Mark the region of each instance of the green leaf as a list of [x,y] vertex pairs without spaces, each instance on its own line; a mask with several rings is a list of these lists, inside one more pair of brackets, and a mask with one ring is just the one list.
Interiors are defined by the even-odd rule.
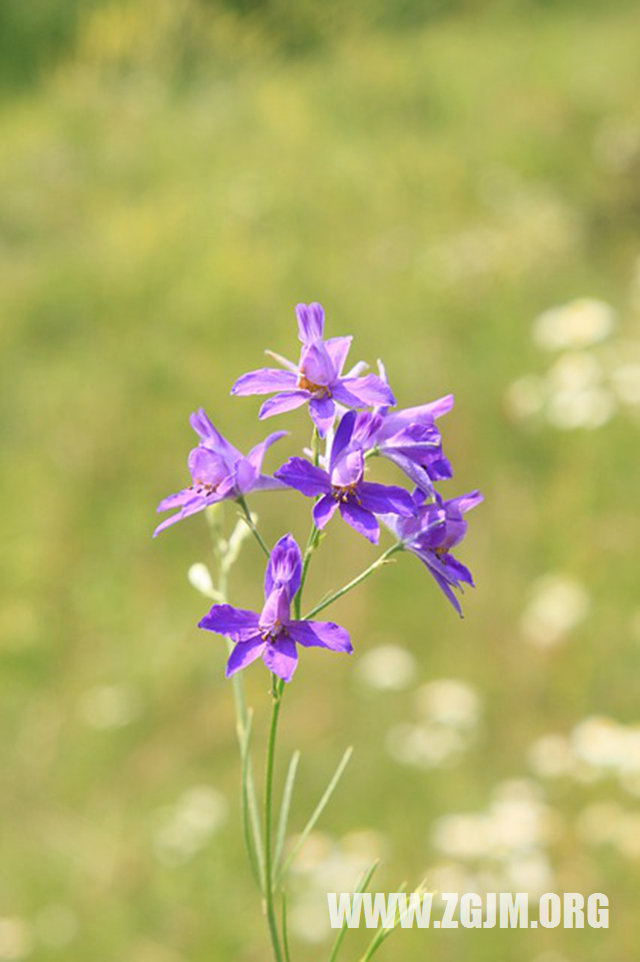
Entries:
[[286,834],[292,796],[298,764],[300,759],[300,753],[297,749],[292,756],[285,782],[279,816],[276,837],[274,859],[274,868],[277,875],[282,855]]
[[287,871],[294,859],[318,821],[330,799],[350,759],[354,749],[351,745],[345,752],[328,786],[311,816],[307,822],[296,842],[284,863],[278,877],[281,878]]
[[264,851],[253,776],[250,753],[250,743],[253,713],[249,709],[246,714],[246,721],[244,725],[238,719],[238,737],[242,762],[241,775],[242,820],[245,844],[254,876],[261,890],[264,891]]
[[286,895],[284,889],[281,894],[282,896],[282,929],[283,945],[285,958],[285,962],[291,962],[288,941],[287,918]]
[[[379,859],[376,859],[363,874],[355,890],[355,894],[361,894],[366,890],[379,864]],[[346,919],[345,919],[332,947],[328,962],[335,962],[340,947],[348,928]]]
[[[377,950],[388,937],[393,933],[400,923],[401,918],[399,909],[392,925],[388,927],[382,927],[377,931],[361,959],[360,962],[369,962]],[[422,895],[425,890],[425,879],[416,890],[417,894]],[[405,892],[407,886],[404,882],[398,889],[399,892]]]

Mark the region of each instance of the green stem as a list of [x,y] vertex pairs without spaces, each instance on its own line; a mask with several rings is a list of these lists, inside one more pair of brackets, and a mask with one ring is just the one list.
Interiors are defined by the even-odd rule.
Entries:
[[285,958],[285,962],[291,962],[288,939],[287,918],[286,895],[283,889],[282,896],[282,922],[283,942]]
[[396,543],[385,551],[381,556],[355,578],[314,607],[313,609],[304,616],[304,620],[309,620],[355,587],[372,574],[378,568],[385,564],[393,554],[403,549],[402,543]]
[[274,897],[274,886],[272,856],[272,799],[275,747],[278,721],[284,685],[281,680],[272,675],[272,692],[273,700],[271,721],[267,746],[265,777],[264,810],[264,844],[265,866],[264,907],[267,918],[275,962],[283,962],[283,957],[275,914]]
[[264,553],[269,559],[270,553],[269,549],[253,521],[252,517],[244,496],[240,495],[237,499],[237,502],[240,506],[243,512],[244,518],[249,527]]
[[311,556],[318,545],[320,540],[320,532],[313,523],[303,557],[300,582],[299,588],[294,598],[293,604],[294,610],[294,616],[298,621],[301,616],[301,611],[302,595],[306,579]]
[[312,458],[313,464],[317,467],[319,463],[320,456],[319,445],[320,440],[318,431],[316,427],[314,426],[312,434],[311,444]]
[[[236,721],[236,731],[241,755],[242,773],[241,798],[243,833],[245,845],[251,866],[258,885],[262,891],[264,883],[264,858],[257,801],[253,776],[249,742],[251,726],[251,713],[247,706],[241,674],[237,673],[232,678],[232,687]],[[228,590],[228,579],[219,548],[219,540],[214,541],[214,550],[218,563],[218,570],[217,590],[226,603]],[[227,646],[229,655],[233,649],[233,643],[228,639]]]

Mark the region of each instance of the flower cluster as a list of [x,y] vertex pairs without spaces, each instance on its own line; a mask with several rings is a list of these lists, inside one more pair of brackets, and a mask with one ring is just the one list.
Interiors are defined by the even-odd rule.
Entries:
[[[352,337],[324,338],[324,311],[319,303],[296,306],[300,352],[297,364],[269,352],[283,368],[264,368],[242,375],[232,387],[231,395],[273,394],[260,408],[260,419],[307,405],[314,428],[314,446],[308,457],[291,457],[270,476],[261,472],[266,449],[288,432],[274,432],[244,456],[219,433],[201,409],[190,420],[200,440],[187,459],[193,483],[160,503],[158,511],[177,509],[154,533],[225,498],[239,501],[246,511],[245,496],[253,491],[291,488],[314,500],[311,548],[336,511],[349,526],[375,544],[380,538],[379,518],[396,538],[395,550],[409,550],[423,562],[455,609],[462,613],[456,591],[474,583],[469,570],[450,553],[466,534],[465,513],[483,499],[478,491],[445,501],[434,485],[452,477],[452,469],[442,450],[442,439],[436,420],[453,407],[451,394],[428,404],[398,410],[382,364],[377,375],[363,373],[367,366],[360,362],[343,374]],[[289,533],[279,540],[270,553],[265,576],[265,602],[260,614],[226,605],[214,605],[199,626],[226,636],[235,644],[227,666],[228,676],[261,656],[268,668],[284,681],[289,681],[297,664],[297,646],[318,646],[345,652],[352,651],[347,631],[332,623],[291,618],[291,606],[301,590],[306,561]],[[366,480],[366,469],[376,455],[390,459],[413,485],[413,490]],[[324,452],[318,452],[318,439],[324,439]]]

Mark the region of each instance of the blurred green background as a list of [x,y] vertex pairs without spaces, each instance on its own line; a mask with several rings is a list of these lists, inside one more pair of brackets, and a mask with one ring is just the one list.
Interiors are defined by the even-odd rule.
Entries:
[[[456,408],[440,425],[456,475],[446,493],[485,492],[459,554],[478,579],[460,622],[416,559],[408,555],[336,606],[334,616],[351,630],[357,653],[349,660],[307,651],[283,707],[282,749],[304,752],[291,826],[299,830],[347,744],[356,746],[350,769],[290,882],[293,959],[327,958],[325,890],[352,887],[362,860],[381,854],[380,892],[427,877],[433,888],[605,892],[612,904],[610,930],[399,932],[380,951],[381,960],[564,962],[635,958],[639,947],[640,771],[637,718],[640,623],[636,552],[639,541],[637,443],[640,383],[640,14],[636,2],[402,2],[151,0],[73,2],[5,0],[0,9],[0,267],[3,535],[0,959],[184,962],[267,959],[266,934],[241,843],[231,690],[223,677],[224,643],[194,627],[208,606],[185,577],[191,563],[210,561],[204,519],[192,519],[151,542],[156,502],[185,483],[189,412],[201,406],[243,451],[264,436],[255,401],[227,396],[236,376],[263,363],[263,348],[295,354],[294,303],[317,299],[326,306],[329,335],[354,333],[353,360],[383,358],[400,406],[455,392]],[[376,556],[367,544],[335,520],[309,577],[309,600],[348,579]],[[287,530],[305,538],[309,504],[295,494],[252,500],[270,541]],[[258,605],[263,558],[249,542],[231,580],[234,601]],[[268,704],[268,676],[259,662],[245,674],[262,753]],[[267,458],[270,471],[307,439],[308,417],[303,410],[268,424],[293,431]],[[367,933],[351,933],[342,956],[358,959]],[[539,314],[577,298],[591,301],[533,324]]]

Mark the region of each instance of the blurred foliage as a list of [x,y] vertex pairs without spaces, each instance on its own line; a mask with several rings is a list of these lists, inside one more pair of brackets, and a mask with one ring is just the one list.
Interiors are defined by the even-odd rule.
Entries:
[[[571,729],[587,714],[605,713],[625,723],[637,719],[637,485],[637,423],[622,410],[601,430],[565,431],[514,424],[503,400],[509,383],[543,364],[529,334],[536,313],[581,294],[609,300],[621,315],[619,337],[637,341],[639,317],[632,286],[640,217],[638,9],[631,3],[467,4],[462,8],[405,5],[407,29],[384,29],[390,6],[295,5],[237,9],[172,0],[63,4],[2,4],[5,84],[41,79],[0,104],[4,146],[0,154],[0,410],[3,452],[2,650],[3,768],[0,814],[4,834],[0,916],[26,918],[22,957],[70,962],[264,960],[262,922],[243,855],[236,807],[238,768],[223,646],[195,629],[204,604],[185,580],[189,564],[208,559],[207,529],[194,518],[151,543],[156,501],[184,483],[190,436],[187,415],[200,404],[243,451],[265,434],[254,401],[228,398],[235,376],[261,363],[263,347],[291,354],[296,300],[323,300],[330,334],[354,333],[354,359],[383,357],[402,406],[454,391],[457,407],[441,426],[456,473],[452,494],[479,486],[487,495],[460,555],[478,578],[459,623],[415,559],[405,558],[334,609],[361,651],[390,640],[410,649],[419,668],[416,680],[461,677],[481,693],[486,713],[476,748],[454,766],[427,771],[401,766],[382,750],[389,727],[409,717],[413,691],[371,693],[358,683],[358,654],[346,664],[309,652],[284,705],[283,747],[304,749],[293,827],[297,827],[349,741],[356,745],[354,763],[323,824],[335,836],[363,827],[384,830],[389,844],[380,889],[417,877],[436,859],[428,828],[444,812],[482,809],[498,781],[531,774],[526,754],[534,738]],[[549,800],[565,821],[552,850],[558,887],[609,892],[617,921],[608,933],[541,932],[526,943],[519,933],[429,933],[430,958],[522,961],[551,948],[582,962],[637,955],[637,856],[586,847],[573,830],[580,807],[618,792],[607,780],[597,784],[549,783]],[[532,580],[553,569],[567,572],[585,585],[592,602],[590,617],[557,650],[537,651],[520,638],[519,623]],[[174,862],[158,853],[158,832],[185,793],[210,784],[229,800],[229,822],[204,847]],[[335,522],[308,584],[311,598],[347,579],[372,558],[367,546]],[[304,538],[309,506],[293,494],[286,507],[266,495],[252,503],[272,540],[286,527]],[[259,593],[263,559],[249,548],[232,585],[236,603],[251,606]],[[264,733],[266,677],[258,664],[247,674],[258,746]],[[269,455],[268,468],[308,439],[303,411],[276,422],[294,433]],[[385,957],[410,962],[425,957],[425,932],[390,941]],[[323,39],[305,57],[285,56],[298,32]],[[294,958],[320,958],[319,949],[297,941]]]
[[177,28],[172,40],[183,55],[181,67],[188,76],[193,66],[194,55],[206,58],[210,52],[206,40],[219,20],[230,16],[239,31],[258,33],[264,46],[281,53],[299,55],[367,28],[390,30],[413,29],[442,17],[462,14],[479,15],[498,12],[529,16],[553,3],[554,8],[575,6],[580,12],[589,14],[608,6],[607,0],[582,0],[578,6],[575,0],[360,0],[356,3],[345,3],[341,0],[221,0],[171,0],[170,4],[124,0],[30,0],[29,4],[17,0],[6,0],[0,7],[0,85],[12,89],[38,79],[47,69],[73,49],[87,19],[95,9],[108,8],[108,20],[143,21],[139,42],[144,46],[146,34],[155,34],[168,9]]

